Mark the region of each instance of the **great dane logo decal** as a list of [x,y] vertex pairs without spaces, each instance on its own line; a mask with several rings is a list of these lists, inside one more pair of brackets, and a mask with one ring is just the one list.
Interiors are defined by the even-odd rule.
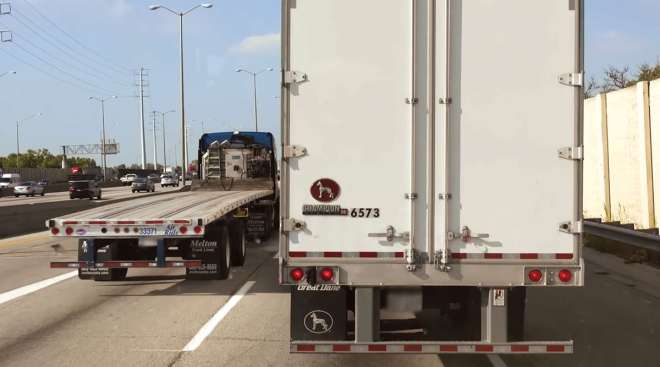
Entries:
[[313,198],[318,201],[326,203],[331,202],[335,200],[340,196],[341,190],[339,184],[335,181],[331,179],[327,178],[323,178],[315,181],[310,188],[310,192]]
[[334,325],[334,321],[332,317],[328,312],[321,310],[315,310],[310,312],[305,316],[304,321],[304,325],[307,330],[311,333],[316,334],[324,334],[329,333],[332,329]]

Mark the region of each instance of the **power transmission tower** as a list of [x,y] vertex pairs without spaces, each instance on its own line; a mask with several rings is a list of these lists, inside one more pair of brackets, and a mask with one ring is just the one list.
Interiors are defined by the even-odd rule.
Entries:
[[136,74],[139,101],[140,119],[140,127],[141,149],[141,163],[142,169],[146,169],[146,153],[145,130],[145,122],[144,99],[148,98],[149,76],[148,70],[141,66]]

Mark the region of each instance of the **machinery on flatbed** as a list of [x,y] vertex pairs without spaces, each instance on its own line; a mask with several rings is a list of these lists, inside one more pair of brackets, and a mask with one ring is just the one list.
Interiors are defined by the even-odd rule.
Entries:
[[245,260],[247,239],[263,239],[269,236],[277,225],[278,189],[274,139],[271,133],[229,132],[202,135],[199,142],[199,176],[192,186],[178,192],[107,205],[102,207],[49,220],[46,224],[54,237],[79,238],[78,261],[50,263],[52,268],[78,268],[80,279],[119,280],[126,278],[128,268],[156,268],[169,267],[186,268],[186,277],[192,279],[226,279],[232,266],[242,266]]

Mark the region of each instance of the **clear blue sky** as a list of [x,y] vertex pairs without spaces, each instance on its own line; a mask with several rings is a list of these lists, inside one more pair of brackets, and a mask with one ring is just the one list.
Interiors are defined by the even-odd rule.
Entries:
[[[88,100],[88,96],[135,95],[133,70],[141,64],[150,69],[150,97],[146,102],[146,111],[179,109],[178,93],[177,17],[163,11],[152,12],[147,9],[151,1],[135,0],[11,0],[12,15],[0,15],[0,29],[14,30],[14,43],[0,43],[0,71],[17,70],[17,74],[0,78],[0,156],[15,152],[15,121],[38,112],[44,113],[43,117],[26,122],[21,129],[21,149],[45,147],[56,153],[61,145],[97,143],[100,139],[100,106]],[[279,68],[280,2],[275,0],[214,1],[214,9],[199,9],[185,18],[185,34],[187,65],[187,115],[189,121],[204,120],[208,132],[235,129],[249,130],[253,128],[251,85],[247,75],[233,72],[238,67],[260,69],[268,67]],[[590,74],[598,74],[609,65],[636,65],[646,62],[655,62],[660,54],[660,0],[587,0],[587,69]],[[120,142],[122,153],[109,159],[110,165],[139,162],[138,103],[133,97],[107,102],[106,121],[108,136]],[[273,72],[260,76],[260,113],[262,129],[279,133],[279,101],[272,97],[279,94],[279,73]],[[173,162],[175,143],[179,144],[179,126],[177,114],[170,114],[167,121],[168,161]],[[163,0],[163,4],[175,8],[187,8],[199,2]],[[148,162],[152,160],[152,135],[150,122],[147,126]],[[191,123],[191,136],[201,134],[201,123]],[[73,37],[74,41],[41,16],[36,9]],[[23,63],[29,62],[59,79],[54,79]],[[83,48],[77,41],[103,55],[103,60]],[[158,130],[159,162],[162,162],[161,130]]]

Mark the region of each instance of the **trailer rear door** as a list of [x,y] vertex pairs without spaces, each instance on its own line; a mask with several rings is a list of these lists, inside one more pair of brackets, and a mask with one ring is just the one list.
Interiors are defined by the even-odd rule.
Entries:
[[[400,257],[408,244],[404,234],[411,229],[410,201],[404,195],[411,192],[412,106],[405,101],[412,96],[412,1],[408,0],[336,0],[330,1],[298,0],[291,3],[289,18],[289,69],[298,72],[298,80],[288,88],[288,143],[306,148],[306,156],[288,161],[288,216],[305,222],[305,230],[291,233],[288,237],[288,252],[294,256],[327,257],[351,256],[374,257]],[[395,238],[389,242],[385,237],[389,226]],[[299,78],[303,73],[307,76],[305,80]],[[373,14],[367,20],[364,14]]]

